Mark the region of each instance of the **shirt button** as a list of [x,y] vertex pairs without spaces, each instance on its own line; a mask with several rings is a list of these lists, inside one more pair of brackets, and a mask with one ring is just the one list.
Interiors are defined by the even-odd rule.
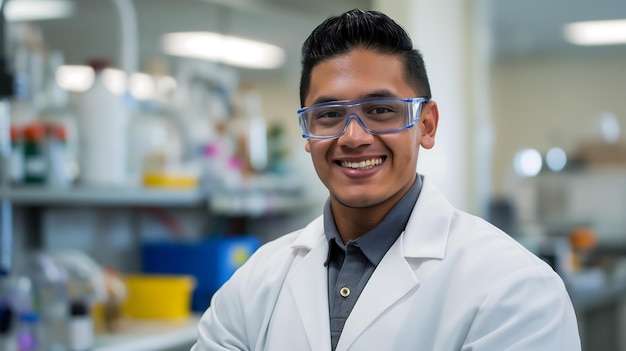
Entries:
[[340,289],[340,295],[345,298],[349,296],[350,294],[350,289],[348,287],[344,287]]

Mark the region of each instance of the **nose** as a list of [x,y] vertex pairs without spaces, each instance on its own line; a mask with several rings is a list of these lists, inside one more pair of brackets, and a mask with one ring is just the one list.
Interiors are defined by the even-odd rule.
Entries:
[[338,139],[338,143],[353,148],[363,145],[372,143],[374,139],[374,135],[370,134],[364,127],[360,122],[358,116],[352,115],[348,117],[347,125],[345,128],[344,132]]

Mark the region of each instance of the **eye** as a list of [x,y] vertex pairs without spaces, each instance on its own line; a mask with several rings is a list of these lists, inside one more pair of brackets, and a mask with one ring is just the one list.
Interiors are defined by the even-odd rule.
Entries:
[[377,102],[379,103],[374,103],[370,104],[363,109],[367,114],[372,115],[392,114],[398,112],[402,107],[392,103],[383,103]]
[[397,119],[397,117],[401,116],[402,107],[397,104],[392,103],[380,102],[373,102],[363,108],[364,113],[367,118],[372,121],[389,121]]
[[388,107],[384,106],[376,106],[372,108],[369,111],[370,114],[382,114],[387,113],[394,112],[393,110]]
[[335,118],[340,118],[343,116],[343,112],[342,114],[341,111],[336,110],[322,109],[323,110],[315,111],[313,116],[315,120],[316,119]]

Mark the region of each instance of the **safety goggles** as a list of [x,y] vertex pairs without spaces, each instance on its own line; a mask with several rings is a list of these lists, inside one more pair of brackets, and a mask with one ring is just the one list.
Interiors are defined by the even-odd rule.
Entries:
[[420,117],[422,106],[429,99],[422,97],[416,98],[371,98],[356,100],[336,101],[318,104],[298,110],[299,122],[303,138],[320,140],[337,138],[344,134],[351,120],[355,119],[364,130],[371,134],[377,135],[394,133],[412,128],[416,124]]

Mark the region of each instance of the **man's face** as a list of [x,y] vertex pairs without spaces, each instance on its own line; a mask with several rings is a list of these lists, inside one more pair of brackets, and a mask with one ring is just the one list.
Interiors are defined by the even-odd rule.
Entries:
[[[310,153],[318,176],[329,190],[333,206],[341,206],[357,208],[380,206],[388,210],[406,193],[413,183],[416,175],[416,168],[419,146],[429,148],[433,146],[438,117],[437,107],[434,101],[423,105],[420,121],[411,129],[395,133],[382,135],[373,135],[366,132],[353,118],[343,135],[336,139],[328,140],[307,140],[305,150]],[[305,106],[333,100],[351,100],[372,97],[384,97],[407,98],[418,97],[418,93],[406,83],[403,76],[404,68],[402,61],[398,57],[364,49],[355,49],[346,54],[323,61],[312,69],[309,93],[305,98]],[[370,161],[367,167],[359,167],[359,162]]]

